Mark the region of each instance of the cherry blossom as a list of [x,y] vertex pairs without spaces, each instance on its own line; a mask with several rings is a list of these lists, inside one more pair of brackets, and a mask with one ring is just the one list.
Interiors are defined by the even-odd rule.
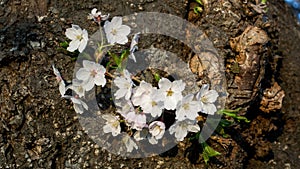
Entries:
[[164,100],[164,107],[169,110],[174,110],[176,107],[178,102],[183,98],[182,93],[185,87],[185,83],[181,80],[177,80],[172,82],[169,80],[165,78],[161,78],[158,84],[159,86],[159,90],[162,92]]
[[135,110],[137,111],[131,111],[127,114],[125,118],[131,126],[134,129],[138,130],[142,130],[146,125],[146,117],[145,113],[144,113],[141,111]]
[[73,23],[72,28],[67,28],[65,33],[67,37],[68,38],[72,41],[69,43],[69,47],[67,49],[68,51],[73,52],[78,49],[78,50],[81,54],[86,47],[88,40],[88,32],[84,29],[83,31],[78,25],[74,25]]
[[104,86],[106,83],[105,75],[106,69],[101,65],[91,61],[85,60],[83,62],[83,68],[81,68],[77,71],[76,76],[77,79],[84,81],[85,84],[83,86],[86,91],[87,91],[91,90],[94,86],[94,84]]
[[59,83],[59,90],[62,97],[65,95],[66,91],[67,90],[66,85],[60,73],[57,68],[56,69],[54,65],[52,65],[53,70],[55,75],[56,75],[56,78]]
[[84,96],[85,92],[84,85],[83,81],[77,79],[73,79],[72,82],[72,83],[69,87],[68,85],[68,89],[70,89],[74,91],[80,98]]
[[91,11],[91,12],[88,17],[88,19],[93,19],[95,22],[100,23],[102,21],[104,21],[108,19],[109,18],[109,14],[105,15],[102,15],[102,12],[98,11],[97,13],[97,8],[93,8]]
[[130,51],[129,49],[130,53],[129,58],[134,60],[134,62],[136,62],[136,58],[134,54],[135,51],[138,50],[138,45],[137,47],[140,35],[140,31],[139,33],[134,34],[132,41],[131,40]]
[[205,84],[206,85],[203,85],[198,93],[197,92],[196,99],[199,101],[201,112],[212,115],[217,111],[216,106],[215,107],[214,103],[217,99],[219,95],[218,94],[215,90],[209,90],[209,85]]
[[120,44],[125,44],[128,42],[128,38],[127,37],[129,34],[131,29],[130,27],[126,25],[122,25],[122,17],[114,17],[111,22],[107,21],[105,22],[104,26],[104,30],[106,34],[106,36],[108,43],[113,44],[117,43]]
[[88,110],[88,106],[85,102],[80,99],[79,99],[77,95],[73,96],[66,96],[65,94],[64,98],[70,99],[73,103],[73,107],[76,113],[81,114],[85,111],[83,110]]
[[114,84],[119,88],[114,95],[116,98],[117,99],[121,99],[119,98],[125,97],[126,100],[129,100],[131,96],[132,92],[132,89],[133,83],[131,79],[131,74],[125,69],[123,72],[123,76],[121,77],[116,77],[114,80]]
[[197,101],[193,101],[194,97],[194,95],[192,94],[185,96],[179,103],[177,106],[176,111],[176,119],[180,121],[184,120],[185,119],[195,120],[198,115],[198,113],[200,110],[200,106],[198,102]]
[[150,139],[149,137],[149,142],[152,144],[157,144],[158,142],[157,140],[161,139],[163,136],[165,132],[165,128],[166,128],[164,123],[160,121],[156,121],[152,122],[149,126],[149,132],[151,135]]
[[104,133],[112,133],[113,136],[117,136],[119,133],[120,135],[121,129],[119,120],[117,116],[114,116],[110,114],[105,114],[101,117],[106,120],[106,122],[103,128]]
[[185,119],[187,120],[180,121],[176,121],[169,129],[170,134],[176,133],[175,134],[176,140],[179,141],[183,141],[186,136],[188,133],[189,132],[196,132],[200,131],[200,128],[196,121],[197,120],[193,120]]
[[124,134],[122,138],[123,145],[124,144],[125,144],[127,151],[128,152],[132,152],[134,148],[135,149],[138,149],[138,146],[137,145],[131,138],[128,134]]

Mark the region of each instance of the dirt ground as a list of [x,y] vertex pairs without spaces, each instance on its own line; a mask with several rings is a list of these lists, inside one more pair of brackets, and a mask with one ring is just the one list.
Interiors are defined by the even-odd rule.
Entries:
[[[255,1],[224,0],[204,1],[204,10],[199,16],[193,12],[194,2],[185,0],[76,0],[72,1],[62,0],[0,0],[0,168],[131,168],[167,168],[171,169],[188,168],[275,168],[282,169],[297,168],[300,164],[300,105],[300,72],[299,61],[300,28],[290,8],[281,1],[268,1],[266,13],[260,12]],[[213,43],[219,54],[225,61],[229,99],[228,97],[227,108],[243,107],[242,113],[250,119],[250,123],[237,123],[225,131],[230,137],[226,139],[218,136],[208,141],[210,145],[223,154],[214,158],[206,165],[198,151],[198,147],[192,147],[186,140],[170,151],[158,156],[140,159],[127,159],[111,154],[97,145],[90,139],[81,126],[70,102],[61,98],[51,65],[54,63],[66,79],[71,79],[75,62],[72,55],[61,48],[59,43],[67,40],[64,34],[65,30],[73,24],[77,24],[86,29],[91,34],[97,30],[97,25],[87,20],[87,15],[95,7],[112,16],[123,16],[139,12],[159,12],[172,14],[188,20],[199,27]],[[191,62],[196,56],[180,42],[166,36],[147,35],[141,42],[141,48],[147,48],[152,45],[179,54],[183,60]],[[250,67],[244,67],[243,59],[239,60],[246,52],[256,59]],[[273,103],[281,98],[285,95],[281,109],[265,103]],[[256,29],[256,35],[266,35],[267,43],[262,44],[263,36],[250,37],[249,31]],[[270,102],[266,96],[267,91],[275,93]],[[249,71],[255,76],[246,76]],[[234,67],[237,63],[238,72]]]

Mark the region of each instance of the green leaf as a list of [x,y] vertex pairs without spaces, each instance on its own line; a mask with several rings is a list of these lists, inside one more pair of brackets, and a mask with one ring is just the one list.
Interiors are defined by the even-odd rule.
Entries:
[[130,53],[129,50],[124,50],[121,55],[120,59],[123,60],[123,59],[128,57]]
[[195,0],[195,2],[200,3],[198,4],[203,5],[202,1],[200,0]]
[[206,165],[209,160],[209,158],[220,155],[222,154],[220,153],[219,152],[215,150],[211,147],[205,142],[203,144],[202,142],[203,152],[202,154],[205,162],[206,163]]
[[154,74],[154,80],[155,78],[156,82],[160,82],[159,81],[161,78],[159,74],[157,73]]
[[226,116],[231,117],[235,120],[239,121],[237,122],[244,121],[247,123],[248,123],[251,121],[246,118],[247,117],[237,115],[239,111],[241,108],[239,108],[234,110],[227,109],[219,110],[218,113]]
[[69,45],[70,44],[66,41],[62,42],[61,41],[60,46],[66,49]]
[[120,67],[122,62],[121,58],[119,58],[119,56],[113,53],[109,52],[107,53],[110,55],[117,66]]
[[233,124],[233,122],[226,119],[221,119],[220,123],[219,124],[223,127],[228,127]]
[[192,10],[194,10],[194,13],[198,14],[199,16],[203,11],[202,7],[196,7]]

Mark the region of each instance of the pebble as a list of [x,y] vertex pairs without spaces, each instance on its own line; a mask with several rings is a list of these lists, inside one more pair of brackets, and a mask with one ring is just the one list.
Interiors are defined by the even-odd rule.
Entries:
[[138,9],[141,11],[145,10],[144,9],[141,5],[138,5]]
[[288,149],[288,146],[286,144],[283,148],[283,152],[284,151]]
[[284,164],[285,168],[283,169],[291,169],[291,164],[290,163],[286,163]]

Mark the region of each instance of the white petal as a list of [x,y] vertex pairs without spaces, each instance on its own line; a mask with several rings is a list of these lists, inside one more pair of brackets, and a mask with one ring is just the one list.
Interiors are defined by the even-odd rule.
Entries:
[[176,118],[175,119],[179,120],[177,121],[182,121],[186,119],[185,117],[185,113],[186,112],[182,111],[182,109],[180,109],[175,112],[176,114]]
[[83,68],[86,68],[88,70],[92,70],[92,69],[96,63],[92,61],[87,60],[83,60],[82,65],[83,63]]
[[116,43],[124,45],[125,44],[129,41],[128,40],[127,36],[117,36],[119,37],[115,37],[115,39],[113,39]]
[[130,32],[131,28],[129,26],[125,25],[121,25],[118,29],[119,34],[123,36],[128,36]]
[[149,138],[148,139],[149,143],[153,144],[157,144],[158,142],[153,136]]
[[73,107],[76,113],[81,114],[83,113],[83,109],[82,105],[78,104],[74,104]]
[[199,92],[197,93],[196,98],[198,100],[200,100],[203,95],[209,90],[209,85],[207,84],[203,84]]
[[67,37],[68,38],[72,40],[75,40],[77,35],[76,32],[77,31],[72,28],[68,28],[68,30],[67,28],[65,34]]
[[78,50],[81,54],[83,52],[87,45],[87,41],[86,40],[82,40],[81,39],[80,44],[78,48]]
[[77,79],[85,81],[89,79],[90,75],[90,71],[89,71],[85,68],[80,68],[76,73],[76,77]]
[[88,41],[88,33],[86,29],[84,29],[82,33],[82,36],[84,40]]
[[76,40],[71,41],[68,48],[67,49],[68,51],[73,52],[77,49],[78,49],[79,45],[80,45],[80,41],[76,39]]
[[59,89],[61,96],[64,96],[66,91],[66,89],[64,81],[62,80],[59,85]]
[[189,125],[188,130],[188,131],[192,132],[196,132],[195,133],[201,130],[200,129],[200,128],[198,124],[194,124],[196,125]]
[[184,103],[187,103],[192,101],[194,97],[194,95],[192,94],[190,94],[186,96],[182,99]]
[[105,133],[109,133],[113,131],[112,128],[109,124],[107,124],[103,126],[103,132]]
[[166,97],[164,103],[164,107],[168,110],[174,110],[176,108],[178,101],[176,98],[172,97]]
[[61,75],[59,71],[57,71],[59,70],[55,68],[54,64],[52,65],[53,71],[56,76],[57,77],[61,78]]
[[127,92],[127,91],[128,90],[121,89],[117,90],[117,92],[113,95],[117,98],[115,99],[120,99],[120,98],[125,96]]
[[171,88],[172,83],[166,78],[161,78],[158,84],[160,89],[164,91],[169,90],[167,89]]
[[88,105],[86,103],[81,100],[81,103],[82,105],[85,110],[88,110]]
[[184,90],[186,84],[181,80],[177,80],[173,82],[172,86],[172,90],[177,91],[175,92],[180,92]]
[[104,75],[97,74],[94,79],[94,83],[98,86],[102,85],[101,86],[103,87],[106,83],[106,80]]
[[91,14],[95,15],[97,11],[97,8],[93,8],[91,11]]
[[210,90],[206,92],[205,95],[205,97],[209,100],[206,100],[210,103],[214,103],[217,99],[219,95],[218,94],[215,90]]
[[120,26],[121,24],[122,26],[122,17],[113,17],[111,21],[111,24],[115,26],[116,27]]
[[176,136],[177,141],[183,141],[186,135],[187,135],[187,131],[185,130],[180,130],[175,133],[175,138]]
[[204,109],[205,110],[207,114],[213,115],[217,110],[215,105],[211,103],[207,104],[204,104],[203,110]]
[[94,85],[94,80],[91,78],[89,78],[86,82],[85,80],[85,84],[83,86],[86,92],[87,91],[91,91],[89,90],[93,89]]

